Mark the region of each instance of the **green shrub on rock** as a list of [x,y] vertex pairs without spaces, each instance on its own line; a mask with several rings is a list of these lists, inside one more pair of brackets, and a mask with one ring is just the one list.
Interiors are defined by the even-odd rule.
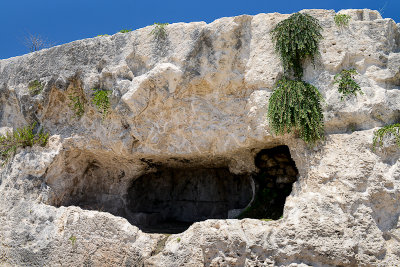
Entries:
[[35,145],[45,146],[48,141],[49,133],[45,133],[41,130],[37,133],[33,133],[33,129],[35,128],[36,124],[35,122],[30,126],[26,126],[22,128],[19,128],[12,132],[13,133],[8,132],[4,135],[0,135],[0,159],[3,165],[8,162],[9,159],[15,154],[17,149],[20,148],[31,147]]
[[364,94],[360,86],[354,79],[354,76],[358,74],[356,70],[354,69],[350,69],[348,70],[343,70],[339,73],[335,75],[334,82],[332,83],[340,85],[338,89],[340,94],[342,94],[341,98],[342,100],[346,97],[352,95],[356,96],[358,92],[360,95]]
[[339,73],[335,75],[334,80],[334,84],[338,84],[338,91],[342,94],[341,99],[342,100],[346,97],[352,95],[356,96],[358,94],[356,93],[364,94],[361,89],[357,82],[354,80],[354,76],[358,74],[356,70],[354,69],[350,69],[348,70],[344,69]]
[[342,28],[348,26],[349,22],[351,18],[351,16],[350,15],[342,14],[336,14],[334,17],[334,19],[336,26]]
[[39,81],[38,80],[34,80],[34,81],[29,82],[28,87],[30,93],[34,96],[35,96],[41,93],[44,87],[42,83]]
[[128,33],[132,31],[132,29],[123,29],[118,32],[122,33]]
[[317,88],[303,81],[299,81],[283,78],[278,83],[269,101],[268,114],[269,124],[273,133],[280,135],[294,131],[299,134],[300,138],[309,144],[314,143],[319,139],[323,139],[324,133],[324,128],[322,108],[321,102],[324,100]]
[[162,39],[166,37],[167,37],[167,33],[165,27],[170,24],[168,23],[153,23],[154,27],[150,34],[151,34],[157,39]]
[[374,149],[378,146],[382,146],[384,137],[390,135],[394,136],[396,140],[396,144],[400,147],[400,123],[398,123],[394,124],[388,125],[374,132],[373,143],[373,149]]
[[109,114],[110,106],[109,96],[111,95],[112,91],[108,90],[94,89],[91,90],[95,91],[95,92],[93,96],[92,103],[96,106],[98,110],[102,115],[102,116],[103,121],[108,114]]
[[[308,14],[296,13],[288,18],[278,23],[275,28],[271,31],[272,37],[275,43],[275,50],[279,54],[284,70],[285,77],[278,81],[277,85],[272,95],[269,100],[268,114],[269,124],[271,129],[274,134],[281,135],[295,131],[307,144],[313,144],[318,140],[323,139],[324,133],[323,115],[321,103],[323,99],[317,88],[301,80],[303,73],[302,65],[305,59],[309,58],[314,62],[315,57],[319,54],[318,46],[322,36],[321,32],[322,30],[318,20]],[[296,79],[287,78],[292,76]]]
[[295,13],[288,18],[278,23],[275,28],[271,32],[273,41],[275,42],[275,50],[280,56],[285,73],[293,72],[292,73],[296,79],[301,79],[303,75],[303,71],[302,64],[304,60],[309,57],[313,61],[319,53],[318,50],[319,43],[322,38],[322,33],[321,35],[322,28],[317,19],[307,14]]
[[71,107],[74,112],[74,117],[80,119],[83,115],[85,111],[85,101],[83,95],[78,91],[74,91],[68,95],[69,101],[70,99],[69,107]]

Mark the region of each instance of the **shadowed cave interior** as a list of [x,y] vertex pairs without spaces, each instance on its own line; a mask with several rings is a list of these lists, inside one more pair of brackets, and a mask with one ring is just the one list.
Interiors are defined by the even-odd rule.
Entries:
[[[286,197],[290,194],[293,183],[297,180],[298,172],[287,146],[279,146],[274,148],[261,150],[255,157],[255,163],[259,170],[257,173],[238,175],[231,173],[228,168],[184,167],[174,168],[166,166],[159,166],[155,172],[145,174],[128,184],[124,195],[112,196],[104,192],[96,192],[88,189],[93,188],[89,183],[94,183],[96,175],[85,175],[81,179],[90,181],[78,190],[74,189],[69,191],[70,195],[64,199],[61,205],[66,206],[79,206],[84,209],[99,210],[126,218],[130,223],[139,227],[142,231],[150,233],[179,233],[185,231],[192,223],[209,219],[245,218],[268,219],[278,219],[282,216]],[[105,173],[101,166],[97,166],[97,171],[92,173]]]

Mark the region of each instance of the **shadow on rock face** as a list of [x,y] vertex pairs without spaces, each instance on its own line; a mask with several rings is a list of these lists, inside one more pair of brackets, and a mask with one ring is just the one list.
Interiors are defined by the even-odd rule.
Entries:
[[229,172],[228,168],[192,168],[184,169],[164,168],[154,173],[147,174],[134,181],[128,191],[129,204],[128,208],[133,213],[131,219],[135,225],[140,225],[145,231],[148,228],[157,228],[158,224],[161,228],[175,222],[179,225],[184,225],[208,219],[227,219],[230,211],[245,208],[252,199],[253,193],[251,182],[251,177],[248,175],[235,175]]

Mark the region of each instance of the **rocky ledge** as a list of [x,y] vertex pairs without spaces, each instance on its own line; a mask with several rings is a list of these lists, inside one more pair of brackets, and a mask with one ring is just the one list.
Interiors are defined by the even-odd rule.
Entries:
[[[269,33],[276,24],[289,16],[284,14],[263,14],[219,19],[213,22],[178,23],[165,26],[165,36],[157,38],[151,26],[131,32],[87,39],[0,61],[0,134],[36,122],[36,128],[50,132],[50,139],[45,147],[35,146],[17,150],[15,156],[0,168],[0,265],[10,266],[400,266],[400,150],[393,139],[388,138],[381,149],[372,149],[373,133],[380,127],[400,120],[400,25],[372,10],[344,10],[339,13],[352,16],[348,27],[338,27],[334,21],[335,11],[319,10],[302,10],[318,19],[323,29],[319,55],[314,64],[306,63],[303,79],[318,88],[324,98],[325,140],[315,146],[309,146],[294,135],[274,136],[270,131],[267,118],[268,101],[276,83],[284,74]],[[342,101],[333,81],[335,74],[348,67],[357,69],[356,80],[365,94]],[[260,220],[252,215],[245,219],[232,219],[245,212],[253,214],[249,208],[257,199],[257,192],[278,196],[279,200],[269,198],[268,207],[273,207],[272,220]],[[99,113],[92,101],[93,89],[109,90],[110,109],[107,114]],[[171,235],[155,224],[168,223],[172,220],[183,222]],[[258,175],[267,175],[264,185],[253,178]],[[38,90],[29,90],[36,82]],[[77,98],[79,106],[71,105]]]

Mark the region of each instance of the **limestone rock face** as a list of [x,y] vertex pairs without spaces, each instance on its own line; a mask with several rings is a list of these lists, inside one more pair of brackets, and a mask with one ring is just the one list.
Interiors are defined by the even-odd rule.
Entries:
[[[320,55],[315,64],[305,63],[304,79],[318,88],[325,99],[324,108],[326,139],[321,145],[310,148],[294,135],[271,136],[266,115],[268,101],[275,84],[284,74],[269,32],[278,23],[290,15],[273,13],[219,19],[209,24],[202,22],[166,25],[167,38],[157,38],[151,34],[153,25],[131,32],[81,40],[18,57],[0,60],[0,133],[37,122],[37,128],[43,128],[51,134],[48,146],[19,149],[14,158],[0,169],[0,264],[7,266],[281,266],[400,266],[400,150],[389,137],[382,148],[374,151],[372,145],[373,132],[379,127],[398,121],[400,116],[400,27],[392,19],[382,19],[378,12],[369,10],[344,10],[340,12],[352,16],[348,27],[338,28],[334,22],[335,11],[319,10],[303,10],[319,20],[323,28]],[[208,220],[196,223],[183,233],[169,236],[143,232],[129,222],[129,189],[133,182],[143,175],[156,172],[160,166],[170,168],[224,168],[236,175],[247,175],[257,171],[254,159],[259,151],[280,145],[288,146],[299,173],[291,193],[286,200],[283,218],[269,222],[253,219]],[[333,76],[344,68],[355,68],[359,74],[356,78],[364,94],[341,101]],[[92,102],[93,89],[112,90],[110,114],[104,120]],[[85,112],[80,119],[73,115],[70,94],[80,94]],[[35,80],[40,81],[44,88],[36,96],[29,91],[28,84]]]

